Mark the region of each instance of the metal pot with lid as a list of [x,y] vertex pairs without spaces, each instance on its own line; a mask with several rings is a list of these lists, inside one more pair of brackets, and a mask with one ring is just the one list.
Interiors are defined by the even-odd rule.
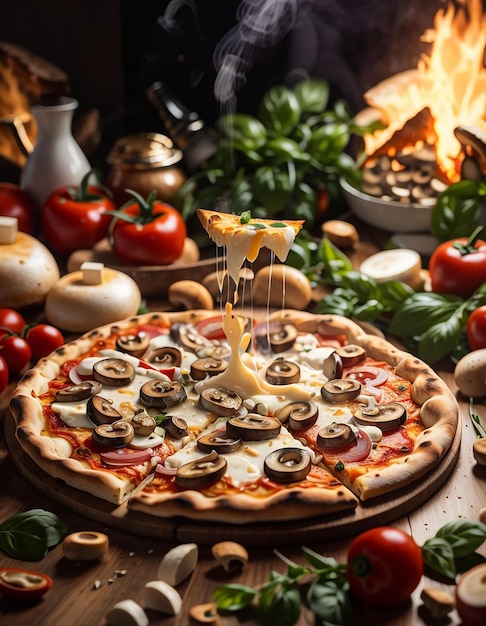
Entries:
[[112,190],[116,206],[120,206],[131,198],[124,189],[130,189],[137,192],[145,198],[155,189],[158,200],[170,203],[176,191],[187,179],[182,167],[183,152],[175,147],[171,139],[164,135],[156,133],[138,133],[120,138],[114,144],[107,158],[107,162],[111,165],[104,184]]

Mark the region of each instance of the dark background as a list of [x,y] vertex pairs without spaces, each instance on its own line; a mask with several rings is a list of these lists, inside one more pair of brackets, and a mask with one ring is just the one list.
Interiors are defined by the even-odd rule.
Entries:
[[[161,121],[145,95],[146,88],[157,80],[163,81],[186,106],[197,111],[210,125],[227,107],[236,107],[241,111],[254,112],[256,103],[268,86],[308,75],[326,77],[330,83],[332,98],[344,97],[356,113],[363,105],[362,95],[367,88],[399,71],[416,66],[419,56],[428,47],[419,40],[424,30],[432,25],[436,11],[447,4],[442,0],[285,0],[244,0],[138,0],[24,0],[16,3],[0,0],[0,39],[18,44],[56,64],[68,74],[72,93],[80,102],[79,115],[93,107],[100,111],[105,145],[109,146],[118,136],[141,130],[165,132]],[[214,55],[222,41],[229,55],[239,50],[240,81],[238,89],[224,105],[214,97],[216,74]],[[234,28],[237,37],[243,30],[254,43],[242,47],[239,38],[228,40],[228,33]],[[249,21],[244,16],[260,15],[252,31],[245,26]],[[277,20],[277,9],[284,5],[285,9]],[[259,14],[264,5],[268,11]]]

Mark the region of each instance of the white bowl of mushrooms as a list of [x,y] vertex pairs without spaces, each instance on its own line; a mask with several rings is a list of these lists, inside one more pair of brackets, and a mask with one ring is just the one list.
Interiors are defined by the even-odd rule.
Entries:
[[350,209],[361,221],[386,231],[393,232],[430,232],[430,224],[433,207],[413,202],[403,202],[371,195],[359,190],[343,179],[340,182],[344,197]]

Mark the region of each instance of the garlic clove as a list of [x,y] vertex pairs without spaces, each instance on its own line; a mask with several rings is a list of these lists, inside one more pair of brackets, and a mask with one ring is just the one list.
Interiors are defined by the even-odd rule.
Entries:
[[163,581],[173,586],[180,584],[184,580],[193,572],[196,566],[198,557],[198,548],[196,543],[188,543],[186,544],[181,544],[169,550],[163,558],[158,569],[158,579]]
[[146,582],[143,594],[143,601],[142,603],[144,607],[150,609],[169,615],[176,615],[180,612],[182,604],[182,598],[176,589],[164,581],[160,580]]
[[143,608],[132,599],[125,599],[115,604],[108,612],[105,617],[107,626],[149,626],[149,620]]

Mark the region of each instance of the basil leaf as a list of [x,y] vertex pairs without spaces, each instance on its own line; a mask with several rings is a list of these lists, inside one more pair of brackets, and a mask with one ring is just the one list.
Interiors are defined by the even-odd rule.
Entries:
[[384,310],[389,311],[397,310],[399,306],[416,293],[409,285],[399,281],[393,280],[377,284],[378,290],[378,299],[383,306]]
[[225,116],[218,121],[218,127],[230,140],[234,149],[244,152],[252,150],[256,151],[262,147],[267,139],[267,132],[265,126],[255,117],[245,114],[238,113]]
[[289,160],[306,162],[309,158],[308,155],[303,151],[297,142],[292,139],[285,137],[278,137],[268,141],[263,148],[263,155],[269,159],[275,159],[275,163],[283,163]]
[[452,548],[455,557],[459,558],[467,556],[472,553],[486,541],[486,524],[468,520],[460,520],[443,525],[436,534],[436,536],[446,540]]
[[33,509],[27,512],[31,515],[35,515],[40,524],[41,524],[45,527],[47,536],[47,548],[53,547],[58,544],[66,533],[68,529],[65,523],[56,515],[48,511],[41,509]]
[[277,587],[273,593],[268,595],[262,594],[260,600],[258,607],[258,615],[261,622],[264,626],[273,626],[278,623],[281,626],[292,626],[297,623],[300,616],[301,608],[301,598],[299,589],[293,584],[290,586],[285,585]]
[[248,586],[237,584],[229,584],[220,586],[214,590],[212,597],[218,608],[230,611],[237,611],[248,607],[253,601],[259,592]]
[[422,547],[422,554],[424,563],[437,572],[451,579],[454,579],[456,575],[456,567],[454,557],[454,553],[452,547],[446,539],[438,537],[433,537],[433,538],[426,540]]
[[353,271],[353,265],[348,257],[325,237],[323,237],[320,243],[317,253],[318,259],[323,262],[325,275],[330,277],[333,283],[337,285],[341,284],[343,274]]
[[292,185],[291,176],[282,169],[274,167],[262,167],[257,169],[253,181],[253,190],[255,197],[267,210],[267,215],[271,216],[283,210],[289,201],[292,193]]
[[42,559],[50,548],[57,544],[68,529],[62,520],[53,514],[42,509],[33,509],[23,513],[12,516],[0,524],[0,548],[15,559],[37,561]]
[[457,183],[452,184],[442,193],[439,196],[436,204],[432,211],[431,222],[431,233],[440,241],[445,241],[461,237],[468,237],[477,225],[479,220],[479,203],[478,184],[470,180],[464,180]]
[[301,113],[299,102],[296,96],[291,90],[284,86],[277,86],[270,89],[263,97],[258,108],[258,116],[266,128],[270,130],[285,136],[290,134],[299,121]]
[[440,295],[440,294],[420,292],[413,295],[404,302],[402,307],[396,312],[389,326],[389,331],[391,334],[403,337],[420,335],[426,331],[434,324],[447,320],[451,315],[463,301],[460,297],[449,295]]
[[462,315],[454,313],[450,318],[434,325],[424,332],[419,340],[418,349],[418,356],[423,360],[429,363],[435,363],[443,357],[450,353],[460,340],[463,330],[462,319]]
[[322,581],[316,578],[310,586],[307,597],[307,601],[309,606],[319,618],[329,623],[337,624],[344,626],[351,623],[351,605],[349,595],[349,584],[338,585],[334,580],[328,580]]
[[328,103],[330,90],[329,85],[326,80],[314,78],[308,80],[302,81],[296,84],[293,90],[301,109],[302,113],[320,113],[325,110]]

